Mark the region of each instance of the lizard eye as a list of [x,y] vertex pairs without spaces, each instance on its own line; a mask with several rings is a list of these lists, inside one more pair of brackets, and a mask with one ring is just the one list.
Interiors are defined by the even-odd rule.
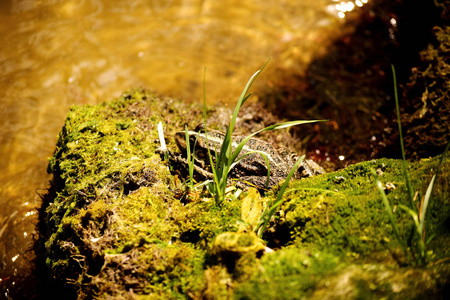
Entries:
[[200,123],[194,130],[195,132],[204,133],[206,132],[205,127],[206,126],[202,123]]

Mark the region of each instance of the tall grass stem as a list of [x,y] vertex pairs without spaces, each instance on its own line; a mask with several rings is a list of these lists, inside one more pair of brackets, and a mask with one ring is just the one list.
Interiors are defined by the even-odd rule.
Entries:
[[408,196],[410,201],[410,208],[414,210],[415,210],[415,206],[413,200],[413,192],[407,169],[407,165],[406,160],[404,147],[402,130],[401,123],[400,114],[399,103],[397,87],[396,74],[394,65],[391,65],[393,76],[394,90],[394,94],[396,106],[397,120],[399,132],[401,149],[403,162],[403,171],[406,182],[408,192]]

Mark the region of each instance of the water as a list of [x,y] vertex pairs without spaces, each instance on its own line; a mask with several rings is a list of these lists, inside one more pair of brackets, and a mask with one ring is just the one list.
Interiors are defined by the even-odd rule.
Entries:
[[144,87],[165,95],[177,97],[186,101],[201,101],[203,70],[207,67],[207,93],[209,103],[234,103],[250,75],[261,67],[270,56],[274,58],[254,89],[257,94],[259,88],[276,80],[275,66],[299,72],[315,56],[325,51],[327,43],[342,23],[331,0],[260,0],[250,1],[180,0],[176,1],[158,0],[117,1],[95,0],[61,1],[1,0],[0,5],[0,146],[0,284],[3,296],[11,297],[13,291],[30,272],[33,255],[31,248],[37,220],[36,208],[40,205],[39,193],[44,193],[50,179],[46,172],[47,160],[54,149],[57,135],[70,105],[93,104],[113,99],[129,88]]

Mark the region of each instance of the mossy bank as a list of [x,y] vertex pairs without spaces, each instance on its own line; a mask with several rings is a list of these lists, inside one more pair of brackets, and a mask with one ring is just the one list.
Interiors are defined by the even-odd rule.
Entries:
[[[125,93],[119,100],[95,106],[77,106],[72,108],[60,133],[55,152],[49,163],[48,171],[53,174],[51,187],[40,210],[39,235],[36,245],[38,271],[42,273],[41,296],[63,295],[67,298],[92,299],[315,299],[371,299],[442,298],[449,292],[450,270],[449,259],[450,215],[448,175],[450,170],[450,161],[445,159],[437,181],[427,215],[426,234],[434,237],[428,247],[428,261],[426,266],[418,266],[412,258],[405,257],[395,238],[370,169],[377,170],[381,180],[389,189],[388,198],[394,208],[401,204],[408,204],[406,188],[401,171],[402,161],[383,159],[360,163],[336,172],[291,182],[283,201],[260,241],[250,230],[260,215],[262,206],[277,196],[277,186],[264,197],[251,188],[237,199],[224,201],[219,207],[206,193],[193,197],[194,201],[180,201],[176,192],[182,184],[177,170],[154,152],[159,145],[156,127],[160,121],[164,123],[168,147],[174,150],[173,133],[183,129],[185,121],[191,126],[202,120],[200,108],[190,106],[140,90]],[[438,157],[408,164],[414,190],[419,191],[418,206],[438,163]],[[395,212],[402,236],[406,241],[413,225],[411,218],[398,208]],[[217,112],[208,109],[209,116]]]

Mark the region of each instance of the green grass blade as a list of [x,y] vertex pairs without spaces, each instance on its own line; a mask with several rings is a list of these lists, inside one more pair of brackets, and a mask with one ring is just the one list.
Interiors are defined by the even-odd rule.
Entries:
[[408,191],[408,195],[410,202],[410,208],[415,210],[415,206],[413,202],[413,191],[411,185],[411,184],[407,170],[407,167],[404,147],[402,130],[400,116],[399,102],[397,88],[396,76],[395,67],[391,65],[393,76],[394,90],[394,94],[396,106],[397,119],[399,132],[400,142],[402,154],[403,164],[403,171]]
[[376,184],[380,194],[390,221],[392,227],[394,231],[395,236],[397,240],[405,254],[406,256],[407,254],[406,248],[400,236],[400,233],[398,228],[396,219],[392,212],[392,210],[384,190],[383,186],[376,173],[375,170],[371,170],[372,174],[375,176]]
[[255,132],[251,134],[242,140],[236,148],[231,159],[233,161],[238,157],[241,151],[250,138],[262,132],[266,131],[282,129],[287,128],[293,126],[310,123],[319,122],[324,122],[329,120],[298,120],[296,121],[291,121],[273,125],[266,127]]
[[449,142],[446,147],[442,155],[440,160],[436,171],[431,180],[429,184],[425,195],[424,200],[420,214],[420,224],[419,228],[423,235],[425,223],[425,218],[427,209],[431,196],[434,186],[435,180],[440,170],[440,168],[449,148],[450,144],[450,142]]
[[425,243],[425,247],[426,246],[433,240],[436,235],[435,233],[431,235],[426,239]]
[[[247,83],[242,92],[237,104],[236,104],[229,126],[226,131],[224,140],[222,144],[219,156],[216,155],[216,164],[214,174],[214,180],[216,187],[216,202],[219,204],[224,199],[227,177],[230,167],[233,162],[232,157],[233,157],[233,153],[231,145],[232,141],[231,139],[238,113],[243,103],[249,98],[251,94],[248,94],[248,91],[258,76],[270,60],[270,58],[263,66],[261,69],[254,73]],[[205,74],[204,77],[204,107],[203,111],[205,127],[206,127],[206,101]],[[211,165],[213,165],[212,157],[209,154]],[[205,72],[206,74],[206,67]]]
[[434,174],[429,184],[425,195],[424,200],[422,207],[422,209],[420,212],[420,224],[418,224],[419,231],[422,232],[423,232],[424,228],[425,218],[428,205],[431,195],[434,185],[435,180],[436,178],[436,174]]
[[254,93],[251,92],[246,95],[248,96],[245,96],[244,100],[243,98],[242,104],[246,102],[245,101]]
[[271,218],[283,201],[282,197],[293,175],[298,168],[300,164],[304,159],[305,155],[304,155],[299,158],[290,171],[278,193],[277,197],[273,204],[269,207],[269,203],[266,207],[260,219],[259,223],[254,230],[257,234],[261,238]]
[[404,205],[399,204],[399,208],[400,208],[407,212],[412,218],[414,222],[414,227],[416,231],[417,237],[417,246],[419,251],[418,252],[420,261],[424,266],[426,263],[426,249],[425,244],[422,238],[422,231],[420,230],[419,219],[417,212],[411,209]]
[[421,231],[417,229],[419,229],[419,218],[417,212],[416,212],[408,207],[404,205],[400,204],[399,203],[399,208],[400,208],[407,212],[412,218],[413,219],[416,230],[416,232],[419,236],[420,238],[421,234]]
[[450,141],[449,141],[443,153],[439,162],[438,168],[436,172],[436,175],[440,169],[441,166],[444,159],[445,158],[448,151],[450,147]]
[[251,93],[249,95],[248,92],[253,83],[271,59],[269,58],[266,62],[261,69],[254,73],[248,81],[241,94],[236,105],[231,118],[229,126],[227,129],[221,151],[220,152],[219,161],[226,165],[231,165],[233,162],[232,158],[231,140],[232,134],[234,130],[235,123],[240,109],[244,102],[250,97]]
[[[208,153],[213,172],[215,189],[216,191],[215,198],[218,205],[224,200],[228,174],[237,161],[238,156],[248,140],[255,135],[263,131],[273,130],[285,128],[296,125],[324,121],[324,120],[292,121],[274,125],[267,127],[252,134],[245,138],[237,147],[233,152],[232,145],[232,135],[240,108],[250,96],[249,89],[270,60],[269,58],[262,67],[262,68],[253,74],[245,86],[239,98],[232,115],[224,139],[222,143],[220,152],[215,151],[215,164],[214,162],[208,148]],[[203,98],[204,102],[203,113],[205,128],[206,126],[206,67],[205,69],[203,83]],[[268,167],[267,185],[269,183],[270,177],[270,165],[267,157],[263,155]],[[207,132],[205,132],[205,136],[207,136]]]
[[250,88],[259,75],[263,70],[269,62],[271,58],[270,57],[262,67],[261,69],[254,73],[247,83],[243,91],[242,92],[240,97],[237,103],[234,111],[232,117],[230,124],[231,130],[232,128],[231,132],[233,131],[235,122],[239,111],[244,102],[248,99],[250,95],[247,96],[247,93]]

